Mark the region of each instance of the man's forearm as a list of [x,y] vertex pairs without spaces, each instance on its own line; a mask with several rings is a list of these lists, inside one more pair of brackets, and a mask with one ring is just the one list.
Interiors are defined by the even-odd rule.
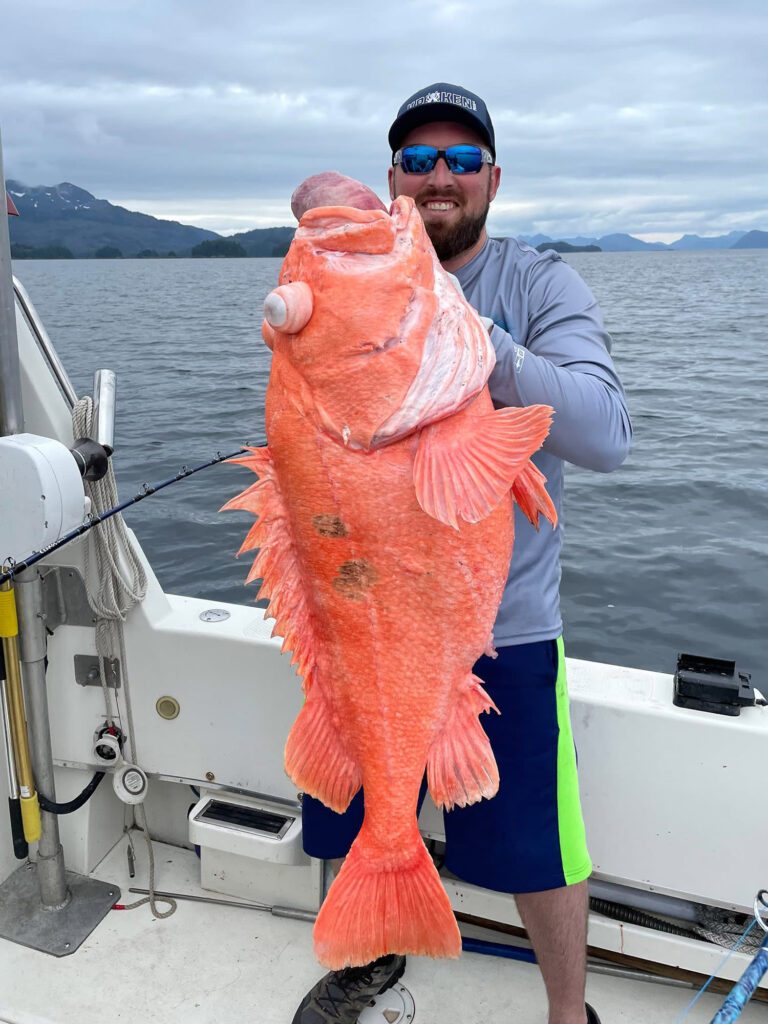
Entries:
[[557,365],[550,359],[516,344],[510,335],[497,326],[490,332],[497,356],[497,363],[489,382],[492,399],[498,405],[524,406],[548,403],[555,411],[551,431],[543,447],[547,451],[577,465],[602,472],[610,472],[622,463],[629,449],[632,430],[621,386],[609,360],[598,363],[581,362],[570,365]]

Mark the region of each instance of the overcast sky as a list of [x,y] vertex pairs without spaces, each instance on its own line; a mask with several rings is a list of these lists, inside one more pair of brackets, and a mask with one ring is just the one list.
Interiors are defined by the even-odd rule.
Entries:
[[719,234],[733,229],[768,228],[768,2],[762,0],[436,0],[243,2],[199,0],[100,0],[27,0],[0,14],[0,119],[6,176],[33,185],[70,181],[120,206],[225,232],[293,223],[288,200],[294,187],[308,175],[332,168],[359,179],[386,198],[387,130],[404,98],[436,80],[461,84],[485,98],[494,121],[503,182],[488,223],[493,233],[571,235],[625,231],[649,239],[672,240],[684,233]]

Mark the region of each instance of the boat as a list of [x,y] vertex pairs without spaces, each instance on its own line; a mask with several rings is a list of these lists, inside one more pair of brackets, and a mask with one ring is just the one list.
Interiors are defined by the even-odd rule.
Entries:
[[[29,295],[12,277],[5,210],[0,212],[0,504],[5,580],[0,587],[0,630],[8,637],[18,620],[17,666],[6,648],[0,806],[25,811],[13,820],[0,811],[0,1023],[15,1024],[138,1024],[144,1022],[288,1023],[304,993],[323,972],[313,957],[311,929],[329,883],[329,866],[306,855],[301,845],[302,799],[283,770],[283,745],[302,700],[299,683],[263,609],[164,593],[135,535],[103,505],[96,479],[121,452],[114,430],[115,375],[96,367],[93,402],[79,400]],[[685,1017],[708,1022],[751,962],[768,929],[768,824],[761,799],[768,737],[766,702],[733,663],[683,655],[667,674],[567,658],[573,732],[579,752],[580,785],[594,874],[590,880],[588,999],[605,1022],[678,1021],[708,978],[716,976]],[[465,949],[459,962],[412,957],[400,982],[363,1011],[360,1024],[479,1024],[493,1018],[543,1022],[547,1012],[543,986],[512,896],[470,885],[440,869],[462,932]],[[441,815],[427,798],[420,817],[420,830],[439,867],[445,838]],[[765,1021],[768,981],[763,978],[741,1020]],[[106,608],[105,585],[127,599],[123,611]]]

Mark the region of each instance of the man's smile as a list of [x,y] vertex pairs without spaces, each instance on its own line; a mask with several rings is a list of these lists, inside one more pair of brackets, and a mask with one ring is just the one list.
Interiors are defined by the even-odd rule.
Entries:
[[447,211],[456,208],[458,204],[453,201],[447,200],[428,200],[423,204],[426,209],[436,211]]

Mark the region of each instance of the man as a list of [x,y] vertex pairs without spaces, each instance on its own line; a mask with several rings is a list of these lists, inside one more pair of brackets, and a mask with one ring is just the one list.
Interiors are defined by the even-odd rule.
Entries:
[[[610,341],[594,298],[577,274],[552,251],[541,253],[510,238],[489,239],[484,223],[500,182],[493,125],[483,100],[462,87],[437,82],[414,94],[401,107],[388,135],[393,155],[389,176],[390,196],[412,195],[444,269],[455,275],[469,303],[485,318],[498,359],[488,384],[495,406],[551,405],[556,410],[550,434],[533,460],[547,478],[547,488],[560,517],[563,494],[563,461],[606,473],[622,464],[632,435],[623,391],[609,354]],[[459,878],[484,887],[513,893],[536,954],[549,1000],[549,1024],[600,1024],[595,1011],[585,1004],[587,881],[591,868],[584,835],[566,689],[559,599],[561,528],[536,531],[516,507],[514,557],[493,633],[498,659],[482,657],[474,669],[502,714],[483,719],[499,767],[501,783],[495,798],[445,814],[447,867]],[[353,1024],[373,996],[393,985],[405,969],[405,957],[389,955],[368,966],[329,973],[307,994],[292,1024]],[[362,822],[363,798],[359,793],[346,813],[338,816],[307,796],[303,806],[305,850],[328,861],[344,857]]]

